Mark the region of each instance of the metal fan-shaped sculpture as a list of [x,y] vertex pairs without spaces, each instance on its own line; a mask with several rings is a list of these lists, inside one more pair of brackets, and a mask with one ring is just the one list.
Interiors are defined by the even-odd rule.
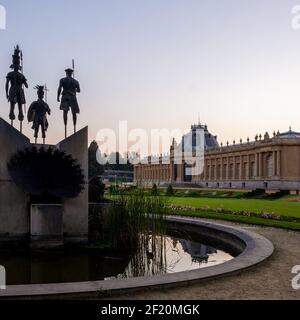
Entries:
[[15,183],[26,192],[32,195],[39,196],[53,196],[61,198],[75,198],[83,191],[85,182],[84,179],[84,175],[80,165],[70,156],[58,150],[33,147],[16,153],[11,159],[8,165],[8,169],[11,176]]

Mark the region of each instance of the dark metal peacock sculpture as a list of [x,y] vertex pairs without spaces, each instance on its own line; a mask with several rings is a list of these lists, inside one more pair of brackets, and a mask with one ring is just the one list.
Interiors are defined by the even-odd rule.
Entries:
[[51,148],[39,148],[33,147],[17,152],[10,160],[7,166],[12,179],[17,185],[30,195],[46,197],[71,198],[75,198],[85,189],[85,177],[82,169],[75,159],[59,150]]

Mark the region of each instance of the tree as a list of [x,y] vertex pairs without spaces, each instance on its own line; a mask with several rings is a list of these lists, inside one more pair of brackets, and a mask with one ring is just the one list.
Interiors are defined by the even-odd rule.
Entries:
[[104,201],[105,185],[101,180],[99,177],[95,177],[91,179],[89,183],[89,202],[94,203],[100,203]]
[[97,154],[99,147],[96,141],[94,141],[90,144],[88,152],[89,170],[89,178],[92,178],[96,176],[102,175],[104,171],[104,166],[100,165],[97,160]]

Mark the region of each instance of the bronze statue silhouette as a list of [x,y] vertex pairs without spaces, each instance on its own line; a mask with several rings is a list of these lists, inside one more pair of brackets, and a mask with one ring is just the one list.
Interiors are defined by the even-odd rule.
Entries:
[[44,101],[45,91],[46,90],[48,89],[43,86],[36,86],[35,89],[37,89],[38,99],[38,100],[32,103],[29,108],[27,117],[29,122],[33,122],[32,128],[34,131],[35,143],[37,143],[37,140],[39,132],[39,128],[41,127],[43,142],[44,145],[45,144],[46,134],[46,132],[49,126],[47,118],[47,114],[51,115],[51,111],[48,104]]
[[10,112],[9,117],[11,121],[12,126],[15,119],[15,105],[18,104],[19,113],[18,115],[18,119],[20,122],[20,130],[22,133],[22,123],[24,119],[23,107],[26,103],[25,95],[23,87],[29,88],[26,79],[22,72],[23,70],[23,61],[22,52],[17,44],[14,52],[12,65],[9,67],[14,70],[6,75],[6,96],[10,104]]
[[80,93],[80,85],[78,81],[74,79],[72,75],[73,75],[74,71],[73,69],[65,69],[66,77],[60,80],[57,97],[57,101],[60,102],[60,97],[62,94],[60,109],[64,111],[63,116],[65,128],[65,137],[67,137],[68,112],[71,110],[73,116],[74,132],[75,134],[76,130],[77,120],[77,115],[80,111],[76,95],[78,93]]

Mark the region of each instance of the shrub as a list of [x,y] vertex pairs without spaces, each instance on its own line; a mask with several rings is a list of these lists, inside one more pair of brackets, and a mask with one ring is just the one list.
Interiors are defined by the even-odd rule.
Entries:
[[120,192],[120,190],[118,186],[112,185],[109,187],[109,194],[112,195],[118,195]]
[[169,185],[166,191],[166,196],[167,196],[171,197],[175,195],[175,193],[173,189],[172,185]]
[[154,184],[151,191],[151,195],[154,196],[158,196],[159,193],[158,188],[156,184]]
[[248,198],[254,198],[261,197],[265,195],[265,190],[263,189],[257,189],[253,191],[246,194],[245,197]]
[[96,178],[91,179],[89,183],[89,202],[96,203],[100,203],[104,201],[105,185],[99,177],[94,177]]

